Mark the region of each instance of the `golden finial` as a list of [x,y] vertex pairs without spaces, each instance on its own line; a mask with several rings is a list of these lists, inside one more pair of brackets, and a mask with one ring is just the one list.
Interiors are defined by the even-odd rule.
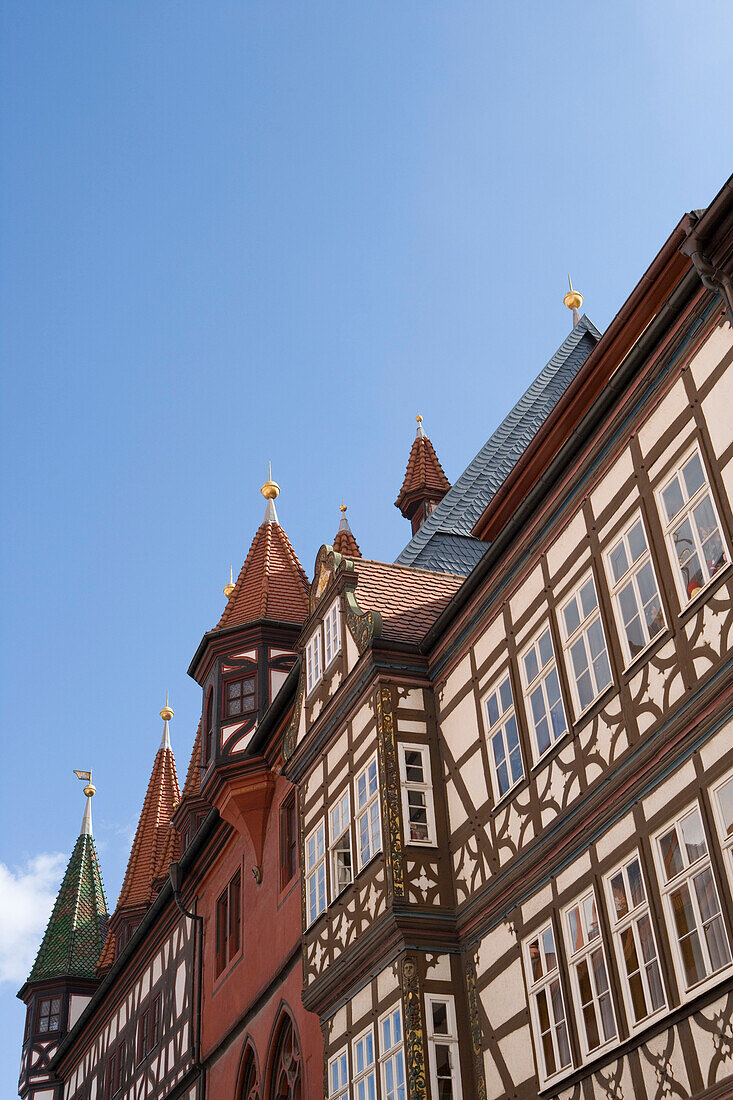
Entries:
[[267,464],[269,468],[268,479],[261,488],[262,495],[268,500],[275,500],[280,492],[280,486],[272,480],[271,461]]
[[347,506],[343,502],[340,506],[340,511],[344,514],[345,514],[347,510]]
[[78,779],[82,781],[86,781],[87,784],[84,789],[84,794],[90,798],[96,793],[96,788],[92,783],[92,771],[83,771],[74,769],[74,772]]
[[172,719],[174,715],[174,711],[169,705],[169,695],[167,691],[166,696],[166,703],[164,707],[160,710],[160,716],[164,721],[168,721]]
[[570,289],[568,293],[564,296],[563,301],[565,305],[569,310],[578,311],[583,303],[583,296],[573,288],[570,275],[568,275],[568,280]]
[[423,422],[423,418],[421,414],[417,414],[416,419],[417,423],[420,424]]
[[233,575],[232,568],[230,565],[230,576],[229,581],[224,585],[223,592],[226,598],[229,599],[234,590],[235,586],[233,580]]

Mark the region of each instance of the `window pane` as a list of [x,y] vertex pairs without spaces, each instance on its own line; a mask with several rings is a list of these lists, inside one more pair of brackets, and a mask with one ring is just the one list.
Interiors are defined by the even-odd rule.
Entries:
[[666,512],[668,521],[673,519],[683,507],[684,501],[679,483],[676,476],[663,491],[662,497]]
[[536,676],[539,670],[535,647],[532,647],[525,657],[524,660],[526,680],[528,684],[532,682]]
[[617,920],[625,916],[629,909],[623,875],[619,872],[611,881],[611,888],[615,914]]
[[695,453],[685,465],[683,469],[683,475],[688,498],[692,497],[697,490],[701,487],[705,479],[699,454]]
[[660,849],[662,856],[667,881],[669,881],[683,870],[683,863],[682,856],[677,837],[676,830],[673,828],[661,837],[659,841]]
[[566,633],[569,638],[579,626],[581,621],[576,598],[573,598],[564,609],[564,616]]
[[597,601],[594,582],[591,577],[583,586],[580,591],[580,600],[583,614],[583,618],[587,618],[597,605]]
[[493,727],[499,718],[499,708],[496,694],[494,691],[488,698],[486,702],[489,726]]
[[501,700],[502,714],[512,705],[512,695],[509,680],[507,677],[500,687],[499,692]]
[[447,1003],[432,1001],[431,1006],[433,1029],[433,1034],[440,1035],[449,1035],[448,1027]]
[[699,811],[695,810],[694,812],[685,817],[681,823],[681,827],[686,849],[688,864],[691,864],[708,853]]
[[539,944],[539,940],[533,940],[529,946],[529,957],[533,980],[536,981],[542,977],[543,973]]
[[727,837],[733,835],[733,777],[724,783],[717,791],[717,799],[723,824],[724,833]]
[[642,522],[639,520],[630,531],[628,535],[628,542],[632,560],[633,564],[640,558],[647,548]]
[[549,973],[555,970],[557,964],[552,929],[548,927],[542,934],[542,945],[544,954],[545,966],[545,973]]
[[538,644],[542,668],[546,666],[553,656],[552,644],[549,629],[546,629],[540,638]]
[[642,876],[640,866],[638,860],[634,860],[627,866],[627,871],[633,907],[635,908],[645,900],[645,894]]
[[628,562],[624,543],[620,542],[612,550],[609,555],[609,559],[615,583],[621,578],[628,569]]
[[568,912],[568,928],[570,937],[571,949],[575,952],[583,946],[583,934],[581,926],[579,908],[576,906]]

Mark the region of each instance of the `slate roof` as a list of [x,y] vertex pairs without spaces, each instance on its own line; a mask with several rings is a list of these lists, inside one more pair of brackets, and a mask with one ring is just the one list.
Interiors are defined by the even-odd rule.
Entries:
[[50,919],[28,980],[33,982],[51,979],[72,977],[93,979],[102,950],[108,920],[107,905],[94,840],[90,834],[81,834],[77,840],[65,873]]
[[231,595],[215,630],[265,619],[300,624],[304,623],[309,613],[309,585],[303,568],[285,532],[277,520],[273,507],[267,514],[275,517],[262,523],[256,533]]
[[386,639],[414,643],[424,635],[437,619],[465,579],[456,575],[399,566],[365,559],[354,562],[358,580],[355,593],[357,602],[362,611],[379,611],[382,617],[382,637]]
[[534,436],[570,383],[601,336],[599,331],[584,314],[566,339],[517,403],[396,559],[396,564],[443,570],[465,576],[470,572],[486,549],[486,545],[471,537],[473,527]]

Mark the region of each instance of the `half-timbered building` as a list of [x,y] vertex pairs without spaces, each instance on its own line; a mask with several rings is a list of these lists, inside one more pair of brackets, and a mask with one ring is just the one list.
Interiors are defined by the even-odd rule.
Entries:
[[[265,482],[266,513],[217,625],[202,640],[188,671],[202,687],[202,716],[183,790],[179,796],[164,707],[164,730],[120,899],[109,921],[101,901],[95,910],[97,938],[78,987],[68,950],[52,974],[41,965],[61,924],[61,898],[74,893],[66,878],[36,965],[21,993],[29,1007],[20,1095],[46,1100],[180,1097],[243,1100],[463,1100],[733,1097],[733,327],[733,181],[705,209],[683,216],[604,334],[579,312],[583,298],[570,288],[573,330],[452,486],[420,419],[397,504],[412,526],[412,537],[393,564],[363,556],[343,509],[336,537],[319,549],[309,581],[274,511],[278,485]],[[62,1005],[49,1043],[48,1002]]]

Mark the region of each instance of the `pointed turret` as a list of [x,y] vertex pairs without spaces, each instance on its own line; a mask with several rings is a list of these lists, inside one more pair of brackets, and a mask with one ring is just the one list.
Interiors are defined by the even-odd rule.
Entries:
[[159,891],[160,884],[167,874],[168,864],[176,858],[177,835],[171,824],[171,820],[180,800],[180,793],[175,762],[170,740],[169,723],[174,713],[167,701],[160,713],[164,726],[160,745],[156,754],[117,905],[110,922],[110,928],[99,969],[105,969],[122,950]]
[[86,781],[85,794],[87,799],[80,832],[70,859],[30,975],[18,995],[27,1005],[27,1022],[19,1085],[20,1096],[25,1096],[40,1080],[48,1087],[47,1063],[55,1048],[80,1014],[98,983],[96,972],[106,934],[108,918],[107,906],[92,829],[91,800],[95,792],[90,772],[76,772],[78,777]]
[[340,506],[341,516],[338,530],[333,542],[333,550],[348,558],[361,558],[361,554],[360,549],[351,529],[346,515],[347,507],[344,503]]
[[411,449],[401,490],[395,504],[406,518],[411,521],[413,536],[425,520],[451,487],[431,442],[424,430],[422,416],[418,414],[416,436]]

